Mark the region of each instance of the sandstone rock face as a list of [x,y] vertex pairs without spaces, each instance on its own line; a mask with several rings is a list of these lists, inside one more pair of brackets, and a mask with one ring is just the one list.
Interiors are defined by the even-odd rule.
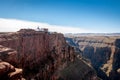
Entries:
[[[72,70],[78,75],[75,75],[74,76],[71,80],[77,79],[75,80],[82,80],[83,78],[87,78],[84,80],[98,80],[98,78],[93,68],[88,65],[76,56],[75,51],[74,53],[74,48],[70,46],[67,44],[63,35],[64,34],[56,33],[51,33],[42,31],[26,30],[23,29],[18,32],[14,33],[4,34],[0,35],[0,43],[2,49],[2,45],[3,46],[11,48],[13,51],[6,50],[6,52],[2,52],[2,50],[0,50],[2,55],[0,55],[0,59],[8,62],[14,66],[22,69],[18,69],[14,71],[18,71],[9,75],[13,77],[11,79],[15,80],[15,77],[11,75],[20,76],[16,73],[20,73],[19,74],[23,71],[23,77],[27,80],[61,80],[62,77],[62,80],[69,80],[66,75],[65,77],[62,72],[66,71],[66,68],[70,70]],[[76,73],[80,72],[79,73],[85,72],[81,75],[83,76],[81,78],[79,74]],[[71,64],[73,64],[73,68],[69,67]],[[74,70],[75,66],[77,68],[75,71]],[[84,71],[80,71],[83,69],[84,69]],[[92,71],[92,74],[88,74],[91,73]],[[70,76],[69,73],[68,76]],[[13,62],[12,60],[13,57]],[[82,67],[85,66],[87,67]],[[77,71],[77,69],[79,70]],[[76,76],[76,78],[74,77]]]
[[[1,61],[0,64],[0,80],[15,80],[22,79],[22,69],[18,69],[13,66],[10,64],[6,62]],[[20,70],[21,70],[21,71],[20,72]]]
[[13,49],[6,47],[2,46],[1,44],[0,46],[0,59],[4,61],[9,62],[14,65],[16,64],[17,60],[17,51]]
[[93,67],[86,65],[86,64],[83,60],[79,60],[77,59],[72,63],[68,63],[69,66],[67,66],[61,70],[59,70],[57,72],[59,71],[59,73],[58,73],[59,77],[57,80],[102,80],[96,76],[96,72],[94,71],[92,70],[94,69],[90,69]]
[[[13,49],[5,47],[1,45],[0,46],[0,61],[1,59],[0,64],[0,80],[15,80],[22,79],[22,69],[16,68],[13,66],[14,64],[16,67],[17,63],[16,65],[17,61],[16,57],[17,55],[17,51],[16,51]],[[12,63],[13,65],[11,65]],[[7,62],[4,62],[5,61]]]
[[9,78],[9,80],[25,80],[22,76],[22,71],[23,73],[22,69],[16,68],[15,67],[15,71],[8,74]]
[[84,37],[85,36],[81,37],[75,37],[69,38],[67,39],[72,39],[74,43],[75,44],[80,46],[76,46],[72,45],[76,48],[76,47],[80,49],[80,52],[82,56],[88,59],[89,59],[89,60],[94,68],[95,68],[98,73],[98,76],[102,78],[104,80],[118,80],[120,79],[119,72],[117,71],[120,67],[120,37],[118,36],[88,36]]
[[13,66],[6,62],[2,62],[1,60],[0,65],[0,76],[2,76],[8,73],[15,71],[15,70],[14,66]]

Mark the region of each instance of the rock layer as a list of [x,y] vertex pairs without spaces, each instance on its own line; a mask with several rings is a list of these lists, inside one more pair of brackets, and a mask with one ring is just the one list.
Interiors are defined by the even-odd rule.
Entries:
[[16,60],[17,53],[18,52],[13,49],[5,47],[1,45],[0,46],[0,61],[1,59],[0,64],[0,80],[16,80],[20,79],[23,80],[22,77],[22,69],[18,68],[16,68],[12,65],[18,65],[16,64],[17,62],[17,58]]
[[[64,37],[63,34],[57,33],[52,33],[41,31],[35,31],[30,29],[30,30],[23,29],[18,32],[14,33],[2,34],[0,36],[0,45],[8,47],[12,49],[13,49],[13,52],[9,51],[9,49],[5,52],[1,52],[0,59],[2,59],[4,61],[8,62],[14,66],[18,68],[21,68],[23,72],[23,77],[27,80],[32,80],[30,79],[39,80],[69,80],[67,77],[68,76],[64,76],[63,72],[67,71],[65,70],[67,69],[71,71],[71,70],[75,73],[83,73],[81,78],[80,75],[81,74],[74,75],[73,73],[74,77],[70,80],[82,80],[82,79],[87,80],[98,80],[98,78],[93,68],[88,65],[83,60],[78,58],[75,53],[73,47],[69,46],[66,42]],[[74,70],[75,66],[77,68],[74,72]],[[73,67],[72,68],[68,66],[72,66],[73,64]],[[21,73],[21,70],[17,70],[15,71],[20,71]],[[72,75],[67,74],[66,75],[70,76]],[[15,74],[16,73],[12,73],[11,75]],[[81,71],[83,69],[86,71]],[[92,74],[88,74],[91,72],[92,72]],[[77,71],[77,69],[79,70]],[[78,68],[81,68],[79,69]]]
[[119,74],[120,62],[119,64],[120,58],[120,37],[118,36],[84,36],[86,37],[82,36],[84,37],[78,37],[66,38],[70,40],[71,38],[72,40],[77,46],[72,45],[76,48],[79,48],[81,55],[86,58],[89,59],[89,60],[94,68],[95,68],[98,73],[98,76],[102,78],[104,80],[118,80],[120,79]]

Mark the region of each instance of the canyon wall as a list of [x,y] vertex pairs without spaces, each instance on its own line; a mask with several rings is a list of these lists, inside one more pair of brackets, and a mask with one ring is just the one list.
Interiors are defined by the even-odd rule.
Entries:
[[[3,61],[8,63],[16,69],[18,70],[12,71],[15,72],[17,71],[18,74],[20,74],[18,77],[24,80],[32,80],[30,79],[39,80],[84,80],[99,80],[99,79],[96,75],[96,73],[94,69],[83,60],[78,57],[77,56],[75,52],[73,47],[69,46],[66,42],[64,37],[63,34],[59,33],[53,33],[41,31],[36,31],[29,29],[23,29],[15,33],[8,33],[0,34],[0,45],[2,46],[0,52],[1,50],[0,57],[1,61],[3,62]],[[15,80],[15,76],[14,75],[12,79],[10,76],[7,71],[8,80]],[[3,78],[4,80],[3,76],[0,76],[1,80]],[[7,75],[2,74],[5,76]],[[16,80],[18,79],[17,77]],[[6,48],[7,46],[7,50]],[[1,64],[0,66],[2,66]]]
[[[83,36],[79,37],[68,37],[66,38],[67,42],[77,49],[79,49],[80,54],[91,62],[91,64],[97,72],[99,77],[103,79],[104,80],[119,80],[120,78],[120,70],[119,72],[120,68],[120,37],[118,36]],[[74,42],[74,44],[72,44],[70,42],[72,39],[72,43]]]

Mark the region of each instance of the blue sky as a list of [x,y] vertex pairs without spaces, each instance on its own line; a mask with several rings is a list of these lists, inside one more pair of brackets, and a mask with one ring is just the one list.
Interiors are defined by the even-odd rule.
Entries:
[[114,32],[120,32],[120,0],[0,0],[0,18],[11,19],[25,20],[30,21],[47,23],[53,25],[58,25],[67,27],[71,26],[74,28],[79,28],[84,29],[87,31],[97,32],[99,33],[106,32],[110,33],[109,32],[113,33]]

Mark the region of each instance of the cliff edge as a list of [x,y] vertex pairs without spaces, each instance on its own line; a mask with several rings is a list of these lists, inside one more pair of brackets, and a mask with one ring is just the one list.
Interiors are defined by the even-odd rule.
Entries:
[[[20,71],[21,75],[19,75],[20,78],[24,80],[47,80],[99,80],[99,79],[96,75],[96,73],[94,69],[84,61],[78,57],[76,56],[78,56],[75,52],[73,47],[69,46],[66,42],[65,38],[64,38],[63,34],[59,33],[52,33],[44,31],[37,31],[29,29],[23,29],[19,31],[14,33],[12,33],[0,34],[0,45],[2,46],[0,52],[0,57],[1,61],[4,61],[15,67],[15,69],[18,68],[21,70],[17,70],[15,71]],[[5,47],[9,48],[3,51],[2,52],[2,48],[6,48]],[[12,80],[16,80],[14,79],[16,78],[10,78],[10,75],[9,77],[8,80],[9,80],[9,78]],[[1,76],[1,80],[3,77],[4,76]],[[14,74],[13,72],[11,75]],[[8,72],[7,75],[9,74]],[[1,72],[0,74],[2,74]]]
[[84,57],[90,61],[91,63],[91,64],[97,72],[98,76],[104,80],[119,80],[120,78],[119,74],[120,75],[119,71],[120,67],[120,36],[79,36],[75,37],[66,37],[66,39],[69,44],[77,49],[77,51],[79,51],[82,57]]

